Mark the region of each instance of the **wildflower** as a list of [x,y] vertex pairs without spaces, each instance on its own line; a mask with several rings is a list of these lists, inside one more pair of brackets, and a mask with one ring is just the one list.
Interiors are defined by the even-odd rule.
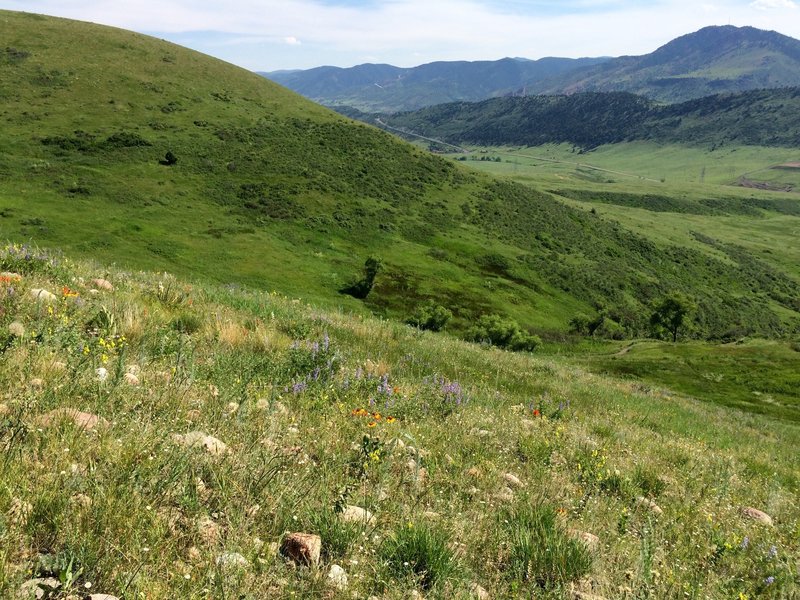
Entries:
[[382,418],[382,416],[377,412],[373,412],[371,416],[376,421],[380,421]]
[[100,367],[96,369],[96,373],[98,380],[102,382],[106,380],[108,377],[108,371],[105,367]]
[[378,423],[374,421],[371,421],[366,425],[370,428],[374,428],[377,424]]
[[745,536],[742,541],[739,547],[743,550],[747,549],[749,545],[749,536]]
[[767,558],[769,559],[773,559],[777,557],[778,551],[776,546],[772,545],[769,550],[768,553]]
[[773,584],[775,580],[775,577],[773,576],[769,576],[764,580],[764,584],[768,586]]
[[541,415],[539,409],[534,409],[533,412],[533,416],[535,416],[536,417]]
[[386,418],[386,422],[389,424],[391,424],[395,422],[396,420],[396,418],[392,416],[390,416]]

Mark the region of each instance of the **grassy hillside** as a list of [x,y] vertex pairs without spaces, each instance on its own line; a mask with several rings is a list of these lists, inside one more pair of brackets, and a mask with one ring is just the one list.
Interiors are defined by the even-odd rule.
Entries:
[[647,141],[664,144],[700,145],[714,149],[732,145],[794,148],[800,144],[800,88],[784,88],[708,96],[678,104],[662,106],[628,92],[580,93],[563,96],[537,96],[498,98],[475,103],[451,103],[400,114],[361,117],[371,122],[386,123],[395,128],[457,144],[536,146],[549,143],[570,143],[585,150],[604,145],[630,141]]
[[[262,291],[181,281],[166,275],[127,271],[16,246],[0,248],[0,385],[0,439],[4,458],[0,463],[0,597],[33,597],[35,581],[56,586],[58,597],[103,593],[132,598],[405,598],[415,592],[427,598],[517,597],[560,598],[795,598],[800,592],[798,425],[699,402],[671,391],[587,374],[564,359],[548,360],[468,344],[394,323],[328,311]],[[297,532],[320,536],[321,553],[309,568],[288,557],[287,539]]]
[[[370,312],[405,320],[431,301],[455,313],[449,327],[458,334],[486,339],[488,331],[471,329],[483,315],[500,314],[545,337],[562,336],[575,314],[606,311],[612,335],[639,335],[646,330],[651,304],[670,292],[682,291],[696,299],[698,310],[693,336],[718,338],[743,332],[782,337],[798,330],[798,281],[768,262],[707,235],[699,249],[653,242],[545,187],[531,188],[491,179],[316,106],[258,76],[165,42],[110,28],[5,11],[0,19],[5,46],[0,64],[0,114],[5,121],[0,140],[0,237],[61,248],[78,256],[101,256],[126,268],[150,268],[227,284],[274,290],[351,311]],[[365,303],[339,292],[361,279],[366,258],[376,255],[384,262]],[[770,213],[770,206],[755,208],[758,215]]]

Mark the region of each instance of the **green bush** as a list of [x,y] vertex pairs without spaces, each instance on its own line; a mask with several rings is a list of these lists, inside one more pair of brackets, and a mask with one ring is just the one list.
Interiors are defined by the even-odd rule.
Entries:
[[443,329],[453,316],[452,312],[445,307],[437,304],[430,299],[428,302],[418,307],[415,313],[407,321],[407,323],[424,330],[439,331]]
[[505,571],[513,580],[525,582],[547,589],[579,579],[589,572],[593,560],[586,547],[579,541],[569,536],[558,526],[556,512],[552,507],[543,504],[535,505],[522,504],[515,508],[502,511],[498,519],[498,529],[507,539],[508,554],[505,561]]
[[489,343],[493,345],[516,351],[534,351],[541,343],[540,338],[523,330],[515,320],[493,314],[481,316],[476,325],[468,331],[468,336],[472,341]]
[[424,526],[417,526],[410,523],[398,527],[383,543],[380,548],[380,553],[391,575],[398,578],[413,577],[423,589],[428,590],[440,587],[458,572],[458,565],[453,553],[448,546],[448,538],[443,532]]

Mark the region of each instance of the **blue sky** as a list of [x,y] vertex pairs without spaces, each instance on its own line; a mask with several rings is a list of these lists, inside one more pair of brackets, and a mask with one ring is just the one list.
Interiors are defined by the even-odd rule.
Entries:
[[405,67],[440,60],[492,60],[508,56],[537,59],[546,56],[612,56],[648,53],[672,39],[708,25],[747,25],[774,30],[800,39],[800,0],[560,0],[217,0],[0,0],[0,8],[56,15],[126,28],[164,38],[253,70],[267,71],[328,65],[347,66],[369,62],[383,62]]

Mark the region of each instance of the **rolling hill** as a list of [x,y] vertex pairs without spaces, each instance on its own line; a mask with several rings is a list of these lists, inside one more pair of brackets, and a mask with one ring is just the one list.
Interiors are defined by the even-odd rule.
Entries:
[[[571,190],[526,186],[485,176],[418,149],[376,129],[342,117],[252,73],[168,43],[116,29],[22,13],[1,12],[0,31],[6,44],[0,56],[0,206],[0,238],[58,248],[85,258],[99,258],[132,269],[168,270],[182,276],[278,291],[330,306],[406,320],[431,302],[453,311],[452,331],[482,340],[487,333],[472,328],[482,317],[497,314],[545,337],[563,336],[576,313],[600,314],[611,337],[646,333],[653,302],[678,291],[695,298],[698,308],[692,335],[717,339],[750,332],[765,336],[785,336],[800,328],[800,284],[781,262],[705,235],[690,247],[652,241],[572,202]],[[751,206],[750,196],[726,190],[721,214],[782,217],[783,204],[767,201]],[[380,257],[383,265],[365,302],[340,292],[363,280],[367,258]]]
[[482,145],[538,145],[552,143],[570,143],[585,149],[627,141],[645,140],[665,144],[673,143],[719,147],[725,144],[793,148],[800,146],[800,88],[783,88],[716,95],[664,106],[627,92],[587,92],[556,96],[534,96],[492,99],[474,103],[453,103],[434,106],[416,111],[391,115],[353,115],[373,123],[381,123],[455,144],[468,143]]
[[473,102],[494,97],[544,94],[556,95],[595,91],[626,91],[660,102],[674,103],[721,93],[770,88],[800,86],[800,41],[776,32],[760,30],[752,27],[712,26],[678,38],[647,55],[574,60],[546,58],[536,61],[509,59],[492,62],[467,63],[463,62],[437,63],[406,69],[383,65],[363,65],[347,69],[328,67],[286,73],[264,74],[277,82],[321,103],[332,106],[347,105],[366,112],[393,112],[414,110],[435,104],[459,101]]

